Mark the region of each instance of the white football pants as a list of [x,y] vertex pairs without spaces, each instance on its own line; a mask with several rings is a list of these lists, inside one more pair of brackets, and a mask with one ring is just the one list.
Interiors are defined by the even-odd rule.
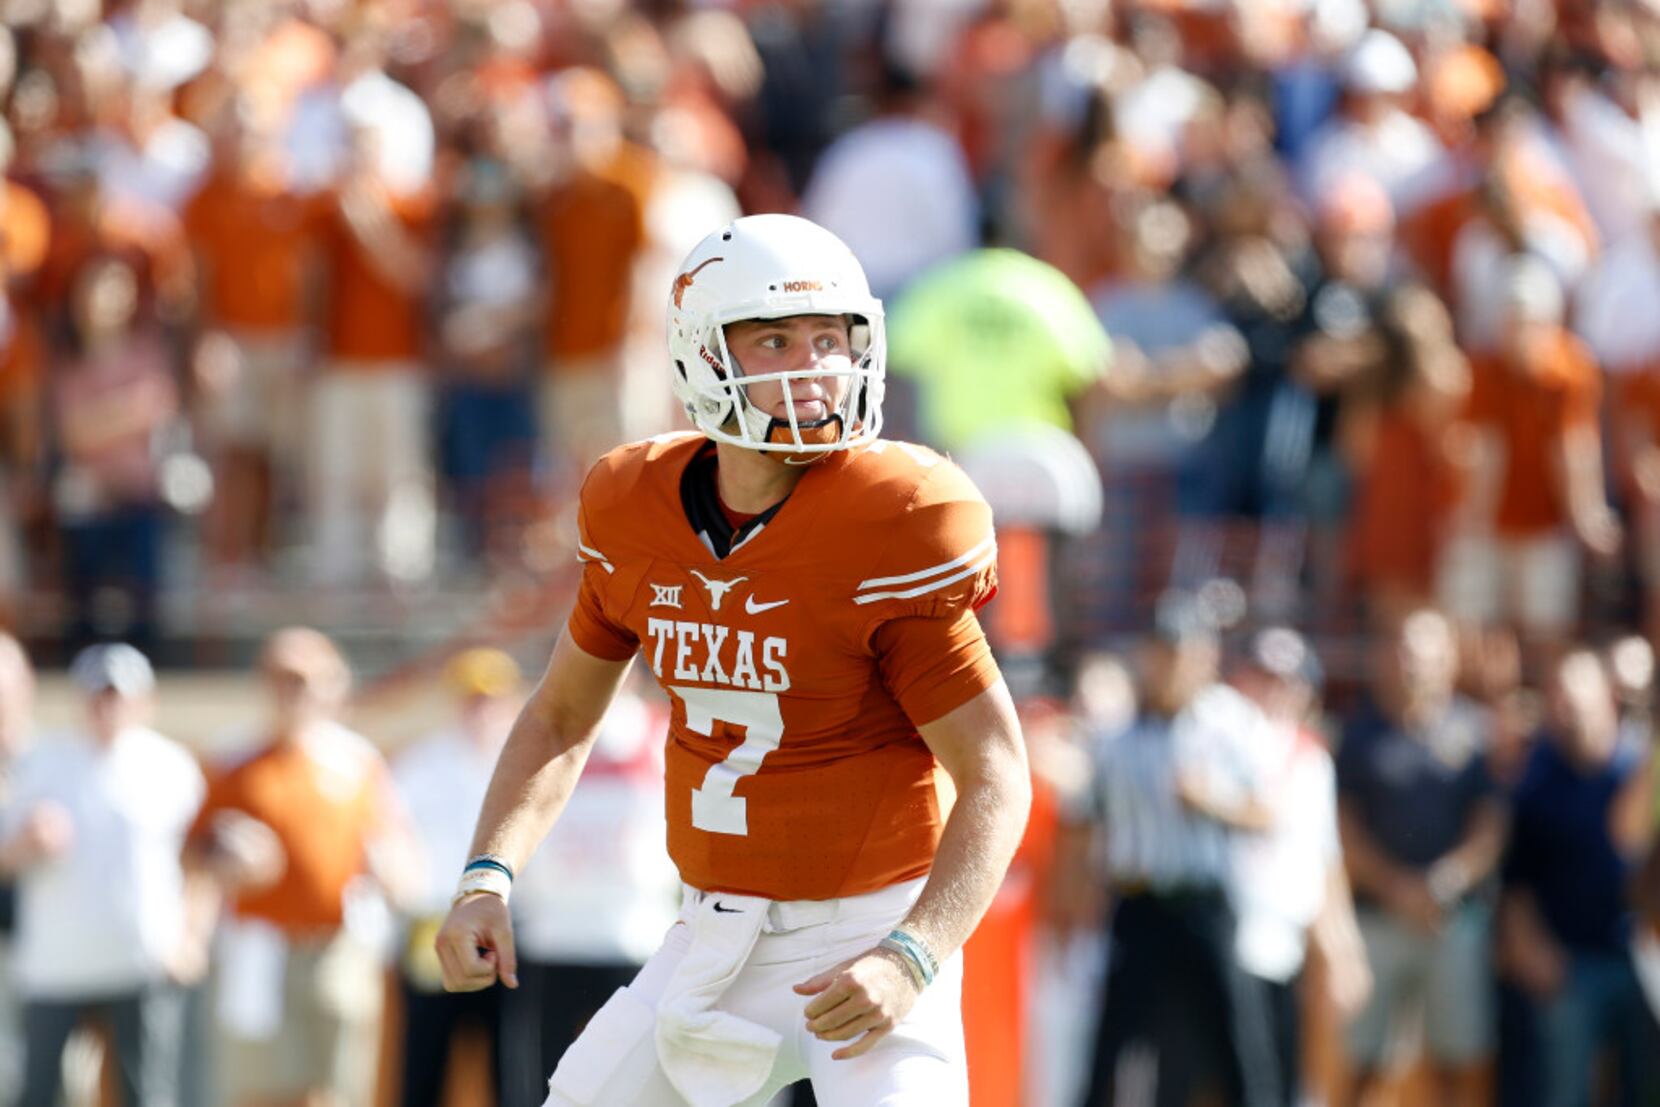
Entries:
[[[908,911],[922,887],[920,879],[865,895],[832,900],[773,903],[753,951],[715,1007],[774,1030],[783,1039],[765,1085],[756,1094],[731,1107],[761,1107],[785,1086],[808,1077],[820,1107],[968,1107],[968,1089],[961,1014],[962,959],[960,953],[949,958],[902,1022],[865,1055],[833,1061],[830,1054],[850,1043],[820,1040],[807,1031],[804,1010],[811,998],[794,993],[793,986],[875,945]],[[655,1037],[656,1007],[672,974],[689,949],[692,929],[682,920],[670,929],[662,946],[628,987],[618,991],[566,1052],[552,1078],[545,1107],[681,1107],[687,1102],[672,1086],[657,1060]],[[705,893],[687,888],[683,920]]]

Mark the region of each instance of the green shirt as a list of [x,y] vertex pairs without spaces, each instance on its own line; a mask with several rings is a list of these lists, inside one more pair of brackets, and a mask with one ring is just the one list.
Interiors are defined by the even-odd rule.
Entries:
[[1072,430],[1067,401],[1087,388],[1105,371],[1111,343],[1089,302],[1068,277],[1048,264],[1012,249],[983,249],[966,254],[925,274],[898,301],[888,320],[889,363],[894,373],[917,383],[920,427],[931,443],[951,451],[969,445],[984,434],[1039,423]]

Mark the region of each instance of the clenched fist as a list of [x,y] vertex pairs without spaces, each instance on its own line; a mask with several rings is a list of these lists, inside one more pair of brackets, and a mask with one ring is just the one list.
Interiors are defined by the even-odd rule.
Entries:
[[452,907],[437,935],[435,943],[445,989],[452,992],[470,992],[484,989],[499,980],[509,988],[517,988],[516,961],[511,921],[506,902],[497,895],[478,893],[461,900]]

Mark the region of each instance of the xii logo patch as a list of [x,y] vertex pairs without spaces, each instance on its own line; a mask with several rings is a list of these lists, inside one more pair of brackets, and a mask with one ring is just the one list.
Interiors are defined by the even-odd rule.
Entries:
[[682,608],[681,600],[682,585],[663,585],[652,583],[653,595],[651,606]]

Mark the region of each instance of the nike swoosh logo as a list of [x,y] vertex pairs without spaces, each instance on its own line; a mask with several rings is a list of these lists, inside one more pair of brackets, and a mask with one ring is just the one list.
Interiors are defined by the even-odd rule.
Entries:
[[787,604],[790,600],[786,599],[764,603],[757,603],[753,596],[747,596],[745,603],[746,613],[753,615]]
[[718,900],[714,905],[714,910],[718,913],[743,913],[741,909],[737,909],[726,907]]

